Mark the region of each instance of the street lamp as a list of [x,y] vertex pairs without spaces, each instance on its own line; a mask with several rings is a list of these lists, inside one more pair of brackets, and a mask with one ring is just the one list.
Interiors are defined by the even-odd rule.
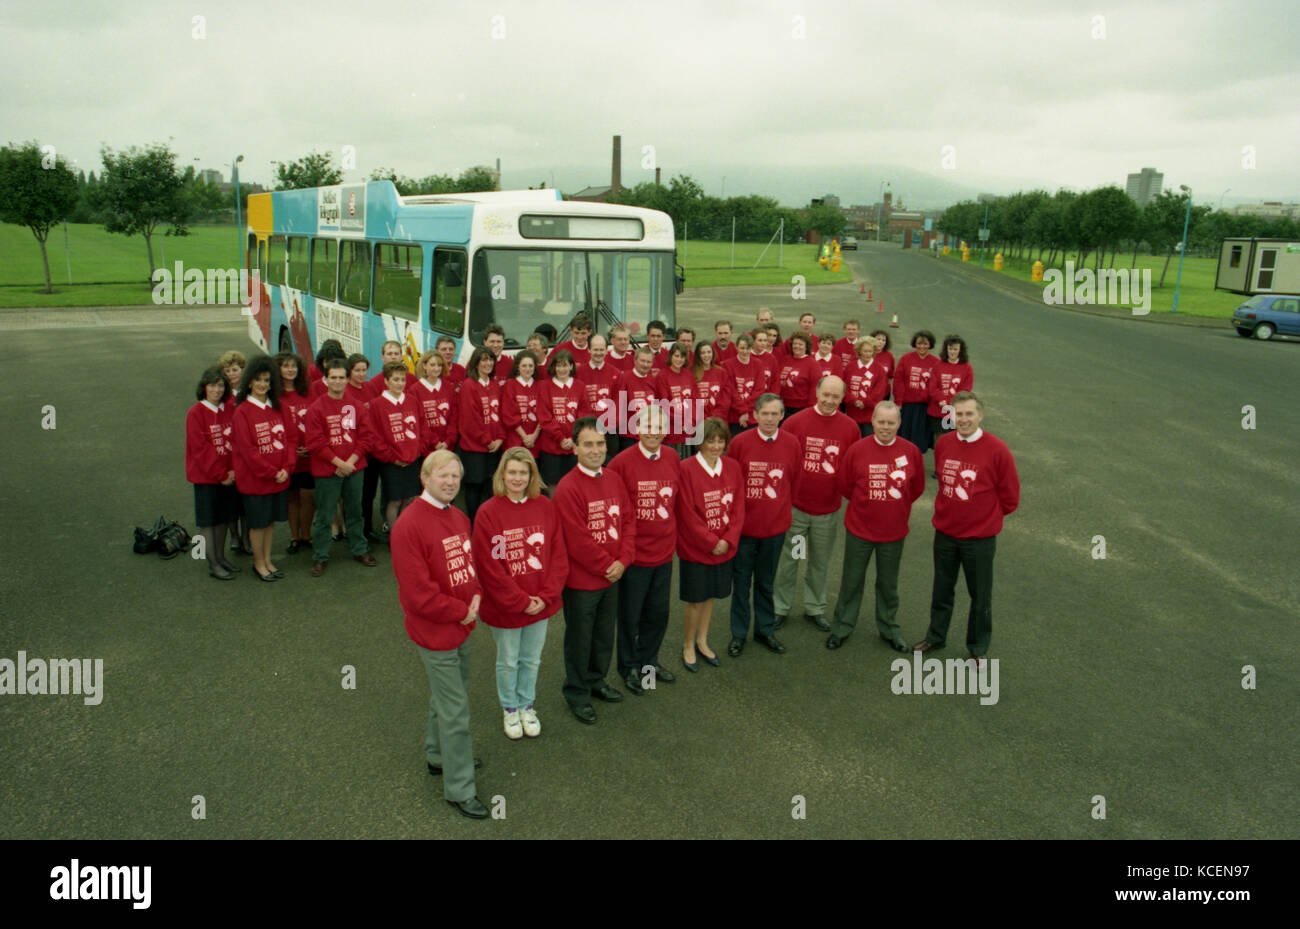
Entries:
[[1221,195],[1218,204],[1216,208],[1216,213],[1222,209],[1223,198],[1226,193],[1230,192],[1231,188],[1227,188]]
[[1180,185],[1180,189],[1188,194],[1184,228],[1180,250],[1180,258],[1176,281],[1176,286],[1171,313],[1176,313],[1177,309],[1181,279],[1181,273],[1186,250],[1188,226],[1190,217],[1191,197],[1191,188],[1185,185]]
[[891,182],[885,181],[881,181],[879,185],[878,192],[877,219],[877,234],[876,241],[880,242],[880,233],[881,217],[883,201],[883,189]]
[[234,161],[232,165],[232,180],[235,193],[237,248],[238,261],[236,267],[241,269],[244,265],[243,256],[243,241],[244,237],[242,222],[240,188],[238,174],[238,164],[244,160],[244,155],[240,154]]

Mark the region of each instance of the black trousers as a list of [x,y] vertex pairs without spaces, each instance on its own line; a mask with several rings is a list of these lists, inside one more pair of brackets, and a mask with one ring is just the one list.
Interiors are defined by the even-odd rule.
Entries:
[[374,503],[378,490],[380,475],[379,461],[375,460],[364,469],[362,493],[362,514],[364,531],[368,533],[373,531],[373,517]]
[[741,536],[733,563],[733,590],[730,609],[731,634],[735,638],[748,639],[751,623],[750,601],[752,588],[753,612],[753,626],[756,634],[774,635],[775,615],[773,597],[774,582],[786,533],[763,538]]
[[601,590],[589,591],[564,587],[562,597],[565,623],[564,652],[566,675],[563,690],[564,699],[572,706],[589,705],[592,688],[604,682],[613,653],[617,620],[618,585],[611,585]]
[[933,546],[934,572],[931,603],[931,621],[925,640],[940,646],[945,644],[954,606],[955,590],[959,569],[964,573],[971,602],[966,638],[966,644],[972,655],[978,657],[986,654],[990,646],[992,625],[991,608],[994,558],[996,547],[996,536],[958,540],[936,529]]
[[619,584],[618,628],[617,643],[619,674],[624,677],[633,670],[639,678],[645,665],[659,665],[658,655],[668,624],[672,557],[659,566],[628,566]]

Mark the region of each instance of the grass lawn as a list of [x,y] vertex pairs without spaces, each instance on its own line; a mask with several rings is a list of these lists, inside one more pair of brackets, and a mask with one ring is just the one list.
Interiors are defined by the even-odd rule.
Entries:
[[[0,306],[73,306],[141,304],[151,302],[152,285],[148,284],[148,257],[143,237],[108,234],[101,225],[67,224],[68,252],[64,246],[64,229],[61,225],[51,232],[47,245],[54,294],[43,294],[44,280],[39,245],[26,227],[0,223],[0,252],[7,257],[0,265]],[[189,236],[175,237],[156,232],[152,238],[156,266],[171,268],[177,260],[184,262],[186,267],[209,268],[239,267],[236,236],[234,226],[191,227]],[[68,253],[71,258],[71,286],[68,282]]]
[[[1229,318],[1236,307],[1247,298],[1239,295],[1214,289],[1217,266],[1217,259],[1189,257],[1184,262],[1179,299],[1179,314],[1217,318]],[[1158,287],[1165,258],[1139,254],[1135,268],[1151,270],[1151,286],[1150,309],[1153,314],[1170,312],[1172,304],[1178,265],[1177,254],[1170,261],[1164,288]],[[1019,262],[1007,260],[1001,272],[992,272],[993,253],[986,253],[984,268],[986,272],[1006,275],[1018,280],[1030,281],[1032,273],[1031,262],[1026,259]],[[1132,261],[1131,253],[1115,255],[1114,270],[1128,271]],[[960,250],[952,249],[946,259],[960,262]],[[971,251],[970,265],[978,266],[978,247]],[[1056,267],[1060,270],[1062,263],[1058,255]],[[1092,266],[1090,259],[1085,262],[1091,270]]]
[[774,242],[762,257],[759,267],[753,267],[763,252],[765,242],[735,242],[735,267],[731,268],[733,247],[730,242],[690,240],[685,242],[677,240],[677,259],[685,268],[687,289],[721,286],[782,284],[789,285],[794,274],[804,275],[808,284],[852,282],[852,274],[846,263],[836,274],[822,268],[817,263],[819,246],[788,244],[784,246],[783,267],[778,267],[779,245]]

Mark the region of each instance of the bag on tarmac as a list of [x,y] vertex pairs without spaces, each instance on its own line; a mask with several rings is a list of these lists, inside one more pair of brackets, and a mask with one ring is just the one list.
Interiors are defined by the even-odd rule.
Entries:
[[146,554],[156,551],[163,560],[170,560],[191,547],[192,541],[189,532],[179,523],[167,520],[165,516],[160,516],[151,529],[147,530],[136,527],[133,549],[137,554]]
[[133,549],[136,554],[147,554],[158,551],[160,547],[159,535],[167,525],[166,517],[160,516],[151,529],[145,529],[135,526]]

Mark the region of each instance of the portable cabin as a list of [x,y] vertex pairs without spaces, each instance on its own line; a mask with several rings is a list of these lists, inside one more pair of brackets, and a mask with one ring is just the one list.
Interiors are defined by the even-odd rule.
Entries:
[[1300,242],[1285,239],[1233,237],[1223,239],[1216,276],[1215,289],[1246,295],[1277,293],[1300,293]]

